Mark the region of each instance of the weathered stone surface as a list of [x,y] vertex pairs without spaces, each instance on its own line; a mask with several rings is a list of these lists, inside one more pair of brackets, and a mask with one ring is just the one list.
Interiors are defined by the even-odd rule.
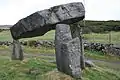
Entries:
[[62,68],[62,63],[64,63],[60,60],[62,60],[61,49],[61,45],[63,42],[67,42],[71,40],[72,40],[71,34],[70,27],[69,25],[61,24],[57,24],[56,26],[55,39],[55,49],[56,53],[55,51],[56,55],[56,59],[57,65],[58,70],[63,71]]
[[96,43],[84,42],[84,48],[90,50],[100,51],[104,53],[102,54],[112,55],[116,56],[120,56],[120,49],[119,45],[108,44]]
[[61,46],[61,51],[62,59],[61,60],[63,68],[63,72],[72,76],[75,78],[80,78],[81,74],[80,57],[81,56],[80,53],[80,42],[78,37],[76,38],[75,38],[71,40],[66,43],[63,43]]
[[[78,24],[74,24],[74,26],[71,26],[71,30],[72,38],[74,38],[78,37],[80,41],[80,47],[81,45],[80,49],[81,53],[80,51],[81,55],[80,57],[81,61],[80,59],[81,63],[80,61],[81,65],[81,69],[85,69],[85,65],[84,56],[84,49],[82,37],[82,30]],[[77,27],[74,27],[75,26]]]
[[36,12],[27,17],[20,20],[14,25],[10,28],[12,36],[15,39],[17,39],[29,37],[40,36],[44,34],[48,31],[52,29],[55,29],[55,25],[59,23],[66,24],[71,24],[79,21],[83,19],[85,15],[85,12],[83,4],[80,2],[74,2],[76,3],[72,3],[61,5],[56,6],[52,7],[49,9],[44,10]]
[[22,48],[19,41],[17,40],[13,40],[13,49],[12,56],[12,60],[23,60],[23,53]]
[[80,78],[81,74],[80,73],[81,69],[80,68],[80,42],[79,38],[72,39],[71,33],[70,26],[65,24],[58,24],[56,27],[55,39],[55,43],[56,59],[57,67],[59,71],[63,72],[72,76],[76,78]]

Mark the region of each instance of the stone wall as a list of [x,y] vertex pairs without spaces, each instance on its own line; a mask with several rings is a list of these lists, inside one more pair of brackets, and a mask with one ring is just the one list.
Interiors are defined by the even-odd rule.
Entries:
[[[93,50],[100,51],[104,52],[104,54],[108,54],[113,55],[120,56],[120,46],[115,45],[111,44],[106,44],[96,43],[92,43],[84,42],[84,48],[89,50]],[[54,49],[55,45],[53,40],[36,40],[38,41],[34,40],[30,40],[32,41],[25,41],[19,42],[24,46],[38,47],[53,47]],[[4,45],[8,46],[12,44],[12,42],[6,41],[0,41],[0,45]]]
[[84,42],[84,48],[88,50],[92,50],[101,51],[105,54],[111,55],[120,56],[120,46],[115,45],[111,44],[107,44],[97,43],[92,43]]
[[[53,40],[49,41],[51,40],[36,40],[38,41],[34,40],[29,40],[31,41],[20,41],[21,45],[25,46],[36,47],[55,47],[54,41]],[[9,41],[0,41],[0,46],[4,46],[2,45],[9,46],[13,44],[13,43]]]

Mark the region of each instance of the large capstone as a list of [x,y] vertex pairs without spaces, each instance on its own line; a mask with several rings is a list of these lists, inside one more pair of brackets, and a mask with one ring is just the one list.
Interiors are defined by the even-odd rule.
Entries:
[[16,39],[31,37],[40,36],[44,34],[50,30],[53,29],[55,29],[56,26],[55,25],[59,23],[62,24],[71,24],[77,22],[81,20],[85,17],[85,10],[83,4],[80,2],[75,2],[73,3],[65,4],[52,7],[49,9],[47,9],[40,11],[34,13],[29,16],[27,16],[27,17],[20,20],[14,25],[10,28],[11,32],[13,38]]
[[80,52],[80,41],[78,37],[73,39],[72,38],[71,33],[70,26],[65,24],[59,24],[56,26],[55,41],[55,45],[56,57],[57,67],[59,71],[63,72],[72,76],[76,78],[80,78],[81,74],[79,73],[81,73],[80,64],[80,55],[81,57]]

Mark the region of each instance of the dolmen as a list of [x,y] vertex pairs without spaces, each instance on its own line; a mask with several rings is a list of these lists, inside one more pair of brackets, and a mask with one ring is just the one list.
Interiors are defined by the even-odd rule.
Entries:
[[80,58],[81,54],[80,45],[79,32],[79,28],[76,26],[73,27],[69,25],[75,23],[76,23],[84,19],[85,15],[85,10],[83,4],[80,2],[72,2],[74,3],[70,3],[56,6],[49,8],[51,9],[47,9],[39,11],[38,11],[20,20],[14,25],[10,28],[11,34],[13,38],[13,46],[12,59],[15,60],[23,60],[23,53],[21,45],[20,47],[19,39],[24,38],[28,38],[32,37],[41,36],[48,32],[48,31],[52,30],[56,30],[55,35],[55,47],[56,59],[57,69],[60,71],[72,76],[72,77],[77,78],[81,78],[81,65]]

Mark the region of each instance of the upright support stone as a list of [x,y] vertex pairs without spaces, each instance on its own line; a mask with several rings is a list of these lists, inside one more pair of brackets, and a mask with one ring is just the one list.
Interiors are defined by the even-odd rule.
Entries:
[[13,49],[12,56],[12,60],[23,60],[23,53],[22,48],[20,44],[19,40],[13,40]]
[[62,60],[61,49],[61,43],[66,42],[70,40],[72,40],[70,29],[69,25],[61,24],[57,24],[56,26],[55,39],[55,49],[56,57],[57,67],[59,71],[63,71],[62,68],[63,67],[62,64],[64,62],[60,61]]
[[81,68],[80,61],[80,55],[81,57],[80,50],[80,42],[78,37],[76,38],[75,38],[71,40],[66,43],[63,42],[62,46],[61,47],[61,55],[62,55],[61,59],[63,66],[63,72],[69,75],[70,75],[75,78],[80,79],[81,77],[81,70],[80,66]]
[[80,43],[81,55],[80,57],[81,61],[81,69],[85,69],[85,63],[84,52],[84,48],[82,35],[82,27],[81,29],[78,23],[77,27],[79,28],[79,37]]
[[84,49],[82,37],[82,32],[81,34],[82,31],[80,30],[82,30],[78,24],[73,24],[75,25],[70,27],[71,29],[72,38],[74,38],[79,37],[80,43],[80,49],[81,57],[80,55],[81,59],[80,57],[81,61],[80,59],[81,63],[80,61],[81,65],[81,69],[84,69],[85,67],[84,54]]
[[65,24],[57,24],[56,26],[55,41],[55,45],[56,57],[56,61],[58,70],[72,76],[76,78],[80,78],[81,74],[80,73],[81,69],[80,68],[80,43],[79,38],[72,39],[71,33],[70,26]]

